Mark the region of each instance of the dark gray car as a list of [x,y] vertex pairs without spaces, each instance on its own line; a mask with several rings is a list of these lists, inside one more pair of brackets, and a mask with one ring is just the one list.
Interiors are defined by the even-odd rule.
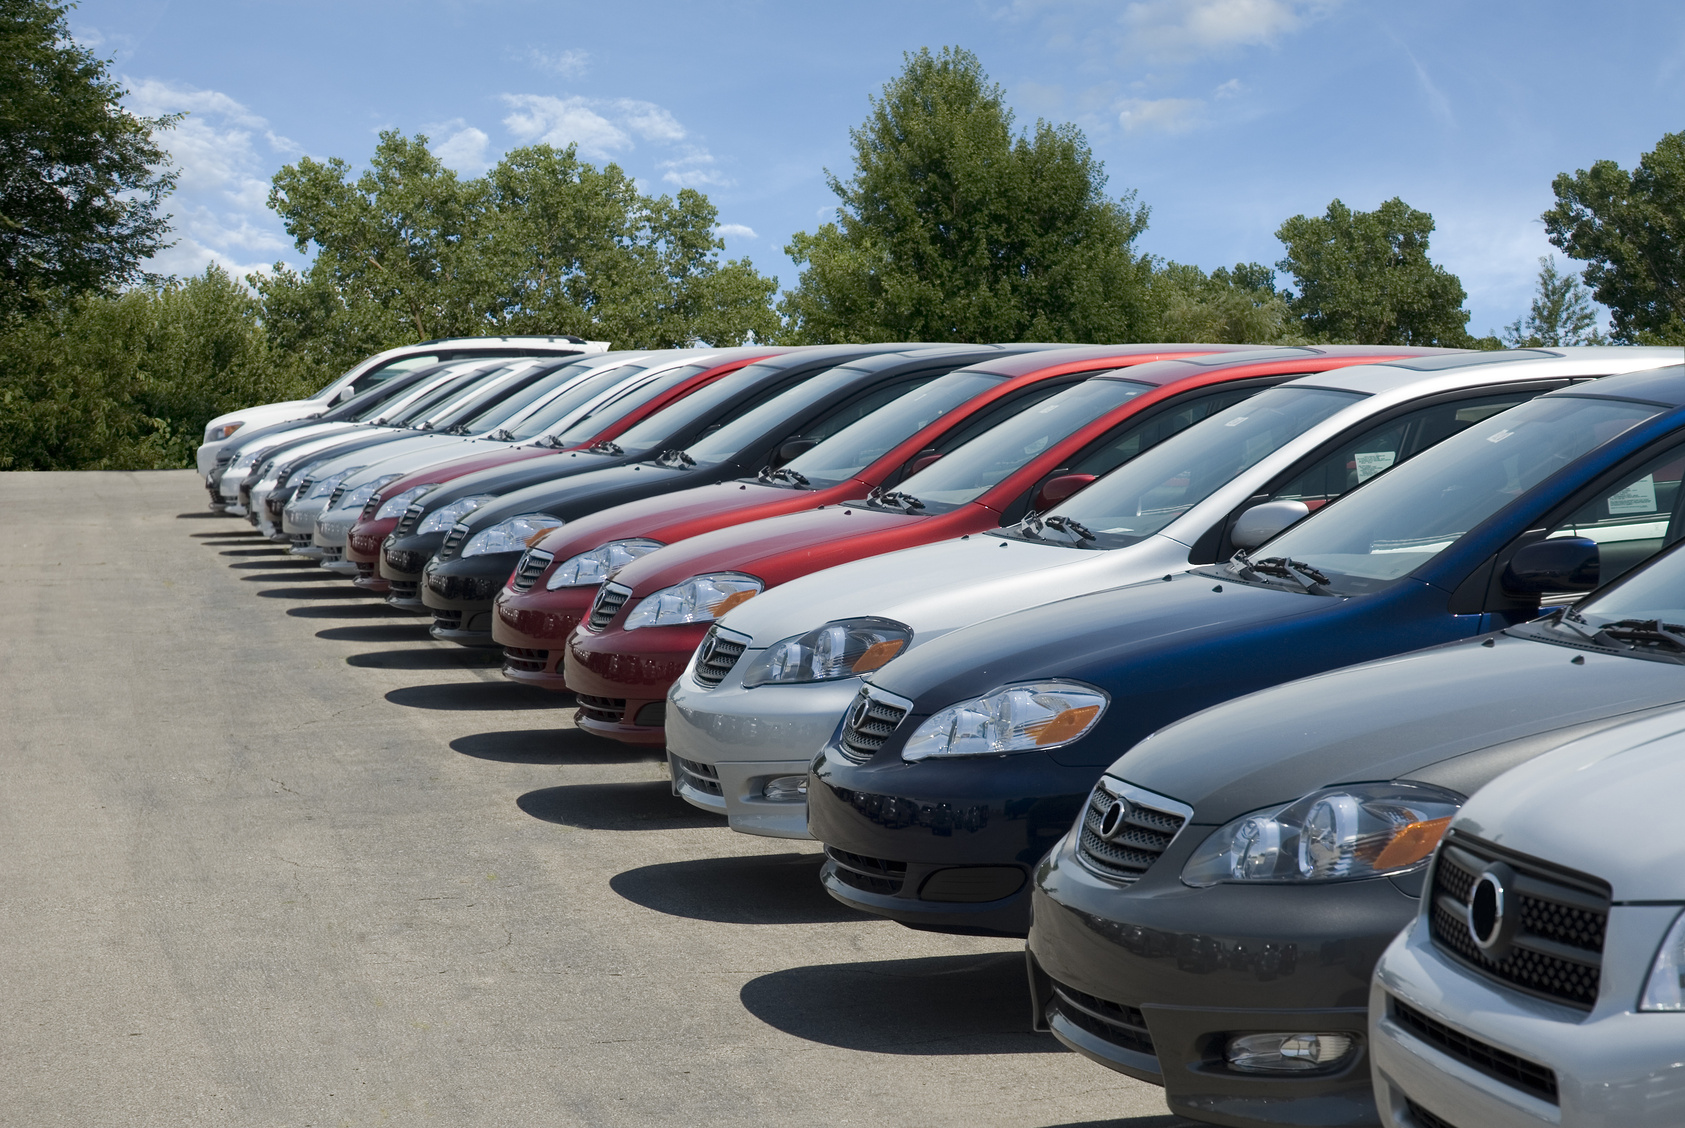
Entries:
[[[1685,554],[1676,547],[1570,608],[1485,637],[1355,666],[1255,693],[1191,716],[1138,744],[1108,771],[1079,822],[1037,869],[1029,953],[1037,1021],[1070,1047],[1109,1067],[1164,1086],[1174,1112],[1229,1125],[1377,1123],[1364,1038],[1370,975],[1387,943],[1417,914],[1428,854],[1465,798],[1501,772],[1579,737],[1685,702],[1685,626],[1665,621],[1685,584]],[[1605,501],[1617,512],[1646,496],[1648,512],[1674,513],[1663,536],[1679,540],[1683,452]],[[1144,846],[1156,853],[1137,881],[1120,879],[1114,854]]]

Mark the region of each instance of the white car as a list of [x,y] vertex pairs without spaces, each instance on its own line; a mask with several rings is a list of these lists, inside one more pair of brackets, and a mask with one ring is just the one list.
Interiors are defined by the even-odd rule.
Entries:
[[550,337],[482,337],[441,339],[390,349],[365,359],[307,399],[253,406],[217,416],[206,424],[203,443],[196,452],[196,462],[201,478],[208,479],[222,445],[245,428],[265,426],[309,417],[393,376],[426,365],[462,358],[484,357],[547,356],[602,353],[608,350],[608,342],[589,341],[571,336]]
[[[1369,1006],[1370,1063],[1381,1120],[1389,1128],[1670,1128],[1685,1123],[1685,1087],[1680,1078],[1685,1038],[1685,840],[1680,830],[1680,797],[1685,787],[1685,712],[1671,711],[1580,739],[1510,770],[1478,791],[1456,815],[1433,863],[1420,916],[1386,950],[1375,972]],[[1666,621],[1652,620],[1659,659],[1680,661],[1685,602],[1676,598]]]
[[[1036,520],[1015,527],[868,558],[808,575],[765,592],[728,612],[698,649],[740,654],[715,685],[698,680],[696,658],[669,692],[665,729],[674,790],[693,805],[726,815],[732,830],[780,837],[807,838],[805,792],[784,782],[804,774],[857,695],[862,678],[843,667],[832,680],[745,686],[745,675],[770,646],[797,652],[826,627],[864,617],[890,622],[911,635],[901,652],[966,625],[1043,603],[1182,571],[1258,544],[1310,510],[1294,498],[1305,477],[1333,464],[1362,481],[1424,448],[1413,436],[1426,426],[1459,428],[1565,382],[1679,363],[1678,348],[1585,347],[1444,355],[1338,369],[1276,386],[1189,428],[1137,457]],[[1324,388],[1356,393],[1355,402],[1323,417],[1305,416],[1295,402]],[[1166,493],[1176,495],[1156,512],[1132,520],[1139,536],[1107,537],[1120,505],[1141,515]],[[1304,417],[1308,428],[1259,428],[1258,419],[1273,406]],[[1232,466],[1238,473],[1190,487],[1187,469]],[[1106,537],[1088,549],[1090,525]],[[799,671],[802,661],[779,663]]]

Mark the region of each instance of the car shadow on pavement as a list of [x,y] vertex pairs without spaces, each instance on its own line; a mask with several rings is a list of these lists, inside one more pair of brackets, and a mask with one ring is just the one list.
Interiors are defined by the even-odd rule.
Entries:
[[505,682],[446,683],[403,687],[385,693],[385,699],[394,704],[415,708],[452,711],[477,711],[523,709],[548,709],[562,707],[565,703],[527,687]]
[[1207,1128],[1203,1124],[1174,1115],[1162,1115],[1122,1118],[1080,1122],[1070,1122],[1058,1125],[1048,1126],[1048,1128]]
[[207,509],[200,511],[177,514],[175,519],[192,519],[215,518],[226,520],[230,519],[225,514],[217,511]]
[[316,637],[325,640],[364,643],[397,643],[430,640],[430,621],[413,616],[406,616],[407,621],[345,627],[329,628],[316,632]]
[[1022,952],[1010,952],[804,966],[771,973],[747,982],[739,995],[747,1011],[772,1027],[809,1041],[865,1052],[919,1055],[1065,1053],[1052,1036],[1030,1030],[1031,1007]]
[[[646,749],[596,736],[575,728],[552,728],[488,732],[459,737],[448,745],[456,752],[475,758],[506,763],[543,765],[628,763],[650,761],[658,754]],[[558,705],[573,705],[572,695],[555,694]]]
[[300,557],[286,557],[279,559],[264,559],[234,562],[227,565],[230,570],[273,568],[285,568],[304,573],[319,566],[316,561]]
[[243,538],[248,540],[259,535],[257,529],[244,529],[227,528],[219,530],[187,534],[192,538],[202,540],[213,538]]
[[697,810],[673,794],[669,782],[657,780],[646,782],[566,785],[531,791],[516,798],[517,806],[526,813],[541,820],[581,829],[598,830],[662,830],[717,827],[724,831],[724,820]]
[[347,664],[355,667],[402,670],[482,669],[500,667],[503,657],[500,651],[452,646],[448,648],[435,646],[430,648],[376,651],[353,655],[346,658]]
[[[320,588],[307,587],[297,588],[286,587],[266,589],[256,593],[259,597],[281,599],[304,599],[309,600],[332,599],[336,601],[353,599],[379,601],[379,597],[347,585],[337,588],[330,587]],[[280,579],[289,582],[295,582],[300,577],[284,576]]]
[[777,855],[705,858],[645,866],[620,873],[610,880],[610,887],[626,900],[669,915],[728,924],[815,924],[872,920],[870,916],[845,907],[825,892],[819,881],[822,853],[789,853]]
[[[249,575],[243,575],[239,577],[243,582],[295,582],[304,581],[317,582],[337,580],[344,584],[346,577],[333,573],[296,570]],[[283,562],[266,563],[263,566],[273,567]],[[357,589],[358,594],[370,594]]]
[[372,600],[368,602],[348,602],[287,608],[286,614],[293,617],[342,619],[351,618],[391,618],[413,622],[415,617],[379,601]]
[[[231,557],[288,556],[288,549],[281,546],[270,546],[272,547],[234,549],[223,551],[220,555]],[[216,546],[220,546],[223,542],[202,542]],[[248,542],[226,542],[227,543],[250,543]]]
[[[263,546],[259,551],[278,554],[285,554],[289,552],[288,546],[281,545],[263,538],[254,536],[235,539],[228,538],[215,540],[203,540],[199,542],[202,546],[217,548],[244,546],[248,549],[255,545]],[[236,555],[236,553],[226,552],[222,555]]]

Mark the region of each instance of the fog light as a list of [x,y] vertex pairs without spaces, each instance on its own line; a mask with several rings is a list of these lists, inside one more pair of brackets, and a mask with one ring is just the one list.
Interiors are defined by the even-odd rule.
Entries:
[[1342,1033],[1266,1033],[1235,1036],[1229,1039],[1225,1054],[1229,1067],[1239,1071],[1261,1073],[1294,1073],[1329,1069],[1347,1059],[1354,1051],[1355,1035]]
[[769,780],[763,788],[763,797],[769,801],[783,802],[804,801],[807,793],[807,775],[777,776]]

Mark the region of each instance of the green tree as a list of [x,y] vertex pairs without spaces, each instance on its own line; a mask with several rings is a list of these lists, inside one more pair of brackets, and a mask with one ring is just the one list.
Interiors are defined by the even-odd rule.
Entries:
[[119,105],[125,91],[110,78],[106,63],[72,40],[65,17],[69,6],[50,0],[0,0],[0,247],[0,320],[33,311],[65,296],[108,291],[145,278],[141,263],[166,245],[169,218],[158,210],[176,180],[152,134],[173,124],[175,118],[139,118]]
[[1259,263],[1241,263],[1232,268],[1219,268],[1208,275],[1196,266],[1169,262],[1156,272],[1151,283],[1158,323],[1156,338],[1163,341],[1274,344],[1302,343],[1305,338],[1284,297],[1276,288],[1273,271]]
[[1464,346],[1472,342],[1465,328],[1470,315],[1462,307],[1466,294],[1458,278],[1430,261],[1427,248],[1435,224],[1430,214],[1413,209],[1396,196],[1372,212],[1354,211],[1335,198],[1321,217],[1298,215],[1283,223],[1276,234],[1287,250],[1277,269],[1294,276],[1298,291],[1287,295],[1289,305],[1313,340],[1365,344]]
[[1067,340],[1109,342],[1138,339],[1150,328],[1150,260],[1134,252],[1134,242],[1147,225],[1147,208],[1135,206],[1133,193],[1117,200],[1106,197],[1106,174],[1077,127],[1038,121],[1030,133],[1015,133],[1012,113],[974,55],[957,47],[906,55],[904,70],[874,98],[865,124],[851,131],[855,170],[846,182],[827,171],[827,183],[840,201],[837,221],[794,236],[786,250],[804,269],[781,305],[793,340],[816,343],[849,340]]
[[1589,292],[1575,275],[1558,271],[1553,255],[1539,258],[1538,289],[1527,314],[1506,326],[1501,335],[1503,343],[1508,347],[1544,347],[1564,345],[1593,345],[1606,343],[1607,339],[1598,328],[1598,316],[1590,301]]
[[1614,339],[1624,343],[1685,343],[1685,132],[1665,133],[1652,152],[1642,154],[1637,167],[1629,173],[1611,160],[1599,160],[1588,170],[1558,174],[1552,184],[1557,204],[1542,215],[1551,243],[1574,259],[1588,263],[1582,274],[1594,298],[1610,309]]

